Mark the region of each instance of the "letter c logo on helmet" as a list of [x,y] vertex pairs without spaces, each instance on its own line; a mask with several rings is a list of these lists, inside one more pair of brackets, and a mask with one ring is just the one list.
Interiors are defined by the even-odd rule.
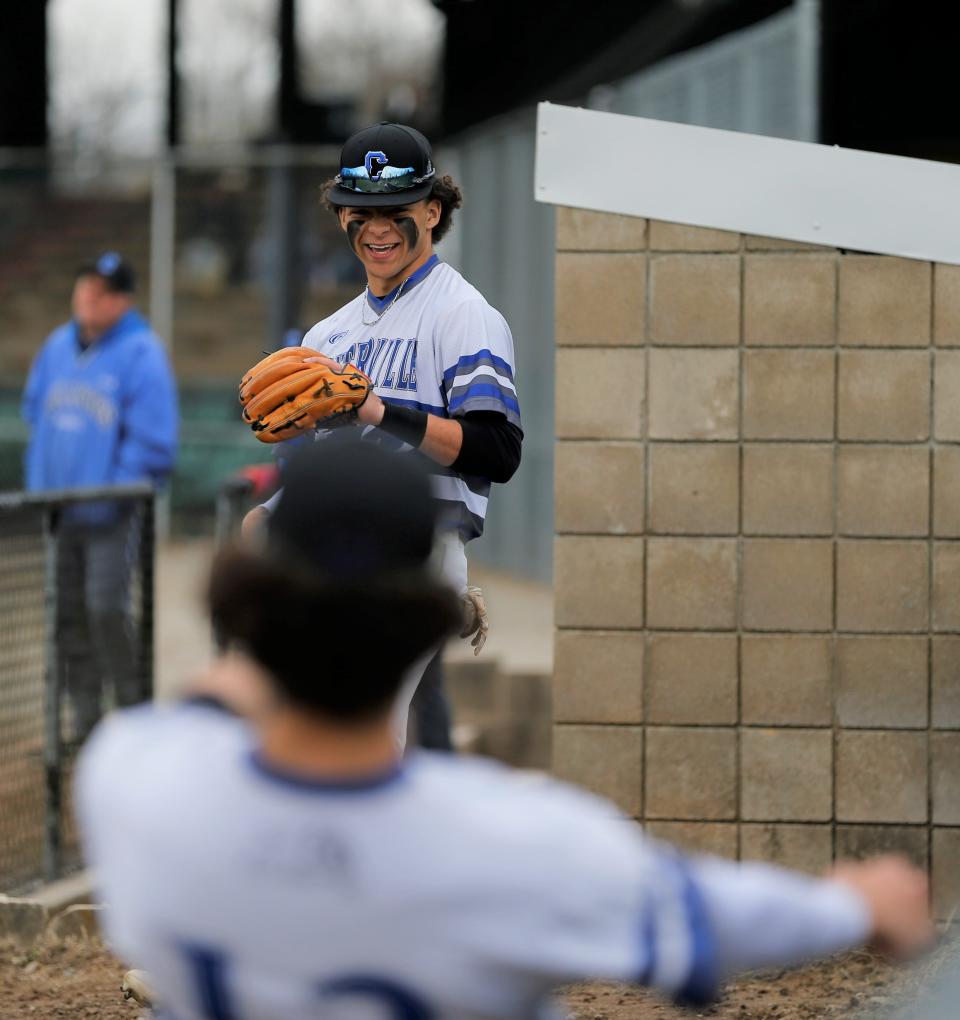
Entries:
[[388,159],[385,153],[381,151],[372,151],[366,153],[365,160],[365,166],[368,175],[371,180],[378,180],[381,174],[380,170],[374,171],[373,166],[374,161],[382,167],[388,164]]

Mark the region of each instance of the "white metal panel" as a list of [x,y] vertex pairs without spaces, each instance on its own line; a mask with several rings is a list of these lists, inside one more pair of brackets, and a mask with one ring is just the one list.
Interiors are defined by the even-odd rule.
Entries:
[[949,164],[684,125],[541,103],[538,109],[535,197],[543,202],[892,255],[960,264],[960,167]]

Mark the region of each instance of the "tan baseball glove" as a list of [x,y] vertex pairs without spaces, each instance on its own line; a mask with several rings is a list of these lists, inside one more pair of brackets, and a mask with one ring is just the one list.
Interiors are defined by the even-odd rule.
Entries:
[[489,620],[482,590],[476,586],[468,586],[462,597],[463,619],[463,626],[460,634],[461,638],[473,637],[471,644],[474,649],[474,656],[479,655],[486,641],[489,630]]
[[261,360],[243,376],[239,389],[239,399],[243,409],[242,415],[261,442],[276,443],[293,437],[316,426],[349,420],[364,402],[372,389],[372,381],[351,364],[337,368],[307,360],[320,356],[313,348],[297,347],[281,349]]

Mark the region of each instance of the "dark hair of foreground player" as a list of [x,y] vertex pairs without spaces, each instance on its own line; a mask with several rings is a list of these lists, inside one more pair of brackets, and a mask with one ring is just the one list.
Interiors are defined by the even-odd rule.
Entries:
[[[270,674],[278,693],[299,707],[344,722],[362,722],[388,711],[410,666],[460,626],[461,612],[457,596],[428,569],[436,512],[426,476],[406,462],[411,458],[385,453],[371,443],[346,442],[335,444],[312,444],[290,463],[283,498],[272,518],[265,548],[231,547],[216,556],[208,588],[208,603],[215,632],[222,643],[243,650]],[[388,506],[381,500],[384,490],[393,494]]]

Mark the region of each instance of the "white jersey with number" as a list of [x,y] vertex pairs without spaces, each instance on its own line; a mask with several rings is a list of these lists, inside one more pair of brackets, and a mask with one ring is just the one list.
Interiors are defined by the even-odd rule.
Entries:
[[104,722],[80,756],[76,800],[86,854],[104,899],[106,932],[120,956],[151,974],[168,1020],[485,1020],[552,1016],[552,993],[563,984],[589,978],[642,982],[696,1002],[715,994],[718,978],[734,969],[787,963],[854,945],[867,933],[866,907],[845,888],[762,865],[740,866],[714,859],[689,860],[650,840],[606,802],[553,781],[528,779],[489,762],[420,752],[387,774],[345,784],[316,782],[276,772],[261,759],[248,726],[212,707],[185,704],[126,710]]
[[[445,418],[462,416],[471,411],[497,411],[520,428],[520,411],[514,379],[514,352],[512,336],[504,318],[456,270],[434,257],[382,300],[374,298],[366,291],[308,331],[302,343],[342,363],[352,363],[372,379],[376,392],[385,402],[426,411]],[[490,486],[487,478],[462,474],[430,462],[435,494],[441,503],[440,527],[457,530],[465,542],[482,534]],[[373,429],[379,440],[404,445]]]

